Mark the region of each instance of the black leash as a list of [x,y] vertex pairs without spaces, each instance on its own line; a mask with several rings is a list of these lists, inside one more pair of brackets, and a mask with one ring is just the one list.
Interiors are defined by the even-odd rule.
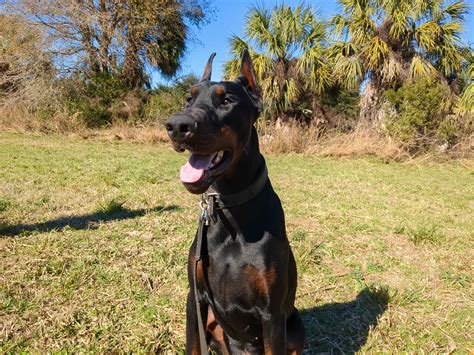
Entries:
[[[202,214],[200,218],[199,223],[197,238],[197,242],[195,259],[193,283],[197,317],[199,338],[200,342],[201,354],[203,355],[208,353],[208,349],[207,344],[200,306],[197,289],[197,277],[198,263],[202,261],[202,242],[207,231],[207,228],[209,224],[209,218],[207,206],[204,205],[204,201],[202,198],[200,205],[202,209]],[[202,265],[202,266],[204,270],[204,265]]]
[[[198,326],[198,331],[200,344],[201,354],[208,354],[208,348],[198,295],[197,284],[197,277],[198,263],[203,261],[202,244],[207,235],[207,230],[211,220],[215,223],[217,220],[216,213],[218,209],[222,211],[235,230],[235,233],[238,234],[240,230],[238,225],[227,208],[229,208],[244,204],[259,195],[268,181],[268,173],[265,163],[256,181],[246,189],[238,193],[227,195],[223,195],[216,192],[211,188],[201,196],[200,207],[202,212],[199,221],[195,259],[193,285]],[[204,273],[204,264],[202,267]]]

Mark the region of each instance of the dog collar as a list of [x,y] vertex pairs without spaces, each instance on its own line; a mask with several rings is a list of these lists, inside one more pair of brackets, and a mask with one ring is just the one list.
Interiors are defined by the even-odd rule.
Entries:
[[216,192],[211,186],[205,194],[205,197],[210,197],[215,199],[218,203],[221,208],[228,208],[238,206],[243,204],[255,198],[262,191],[268,180],[268,173],[267,168],[265,162],[258,177],[254,183],[247,188],[239,192],[232,194],[221,194]]
[[227,215],[226,211],[227,209],[241,205],[257,197],[263,189],[268,180],[268,173],[265,161],[262,166],[261,171],[254,183],[247,188],[239,192],[232,194],[223,194],[217,193],[211,186],[206,192],[201,195],[200,207],[202,212],[201,218],[208,226],[210,219],[216,222],[216,213],[218,209],[223,211]]

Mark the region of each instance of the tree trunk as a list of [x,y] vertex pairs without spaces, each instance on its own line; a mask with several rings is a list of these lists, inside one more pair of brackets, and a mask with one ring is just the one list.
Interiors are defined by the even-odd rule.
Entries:
[[97,51],[93,44],[93,36],[91,28],[87,25],[81,23],[79,26],[81,33],[82,39],[82,43],[87,54],[89,67],[94,71],[97,72],[99,71],[100,65]]
[[101,38],[98,39],[99,43],[99,56],[100,68],[101,72],[109,72],[110,68],[109,48],[111,43],[111,40],[114,34],[114,29],[115,25],[112,16],[109,16],[109,10],[107,9],[107,5],[106,0],[100,0],[99,7],[99,16],[98,20],[100,25],[101,33]]
[[125,51],[125,58],[123,66],[123,70],[122,74],[124,79],[127,84],[128,88],[132,90],[141,88],[145,85],[145,81],[142,64],[140,61],[138,53],[138,46],[135,40],[131,34],[128,34],[128,40],[127,47]]
[[360,107],[359,126],[363,126],[368,128],[372,128],[379,129],[382,123],[385,116],[384,107],[384,99],[382,93],[382,88],[381,81],[377,77],[373,77],[369,79],[369,81],[364,89],[360,99]]

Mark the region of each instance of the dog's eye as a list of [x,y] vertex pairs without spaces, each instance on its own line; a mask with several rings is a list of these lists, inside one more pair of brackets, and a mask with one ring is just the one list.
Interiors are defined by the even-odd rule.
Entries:
[[222,103],[224,105],[228,105],[232,103],[232,101],[228,98],[227,97],[225,98],[224,99]]

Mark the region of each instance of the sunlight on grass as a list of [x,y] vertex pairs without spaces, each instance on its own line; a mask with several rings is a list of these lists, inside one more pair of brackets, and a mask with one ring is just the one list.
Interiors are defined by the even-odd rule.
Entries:
[[118,197],[111,197],[98,202],[97,205],[96,212],[102,214],[110,214],[120,212],[124,210],[123,206],[125,202],[124,200]]

